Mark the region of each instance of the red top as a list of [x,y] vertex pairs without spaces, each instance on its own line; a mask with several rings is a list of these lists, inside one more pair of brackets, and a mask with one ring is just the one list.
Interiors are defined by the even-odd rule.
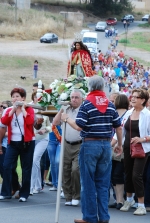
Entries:
[[[33,126],[34,122],[34,112],[33,108],[29,107],[25,108],[25,109],[27,113],[27,115],[25,118],[23,115],[24,121],[24,141],[26,142],[31,141],[34,136]],[[13,118],[13,115],[9,117],[9,113],[12,109],[13,108],[9,108],[1,119],[1,123],[8,126],[8,143],[10,143],[11,137],[11,122]]]

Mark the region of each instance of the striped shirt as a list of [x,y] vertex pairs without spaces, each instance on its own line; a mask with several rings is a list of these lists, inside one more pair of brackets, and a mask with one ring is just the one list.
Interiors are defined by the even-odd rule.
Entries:
[[79,110],[78,114],[76,118],[76,123],[82,130],[80,134],[82,138],[106,138],[110,138],[110,140],[112,136],[112,132],[113,128],[116,128],[122,125],[121,124],[120,118],[117,112],[113,103],[109,102],[107,109],[105,113],[101,113],[90,101],[86,100],[81,106]]

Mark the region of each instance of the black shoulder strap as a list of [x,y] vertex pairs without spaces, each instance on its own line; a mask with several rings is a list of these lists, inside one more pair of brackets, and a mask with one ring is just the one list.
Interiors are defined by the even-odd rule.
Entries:
[[15,111],[16,120],[20,130],[22,137],[23,135],[20,127],[16,113]]

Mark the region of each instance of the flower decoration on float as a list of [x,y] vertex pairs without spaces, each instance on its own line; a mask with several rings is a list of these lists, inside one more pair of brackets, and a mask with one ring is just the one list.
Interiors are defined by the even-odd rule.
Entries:
[[43,81],[39,80],[38,85],[37,96],[38,100],[38,104],[44,107],[47,107],[48,105],[52,105],[58,110],[60,109],[61,105],[59,105],[59,102],[62,101],[70,101],[70,96],[71,92],[75,89],[80,89],[80,90],[85,98],[88,92],[88,87],[87,85],[88,81],[88,77],[84,77],[82,78],[75,75],[72,75],[65,79],[58,79],[60,80],[55,79],[49,86],[49,89],[45,90],[42,90],[42,82]]

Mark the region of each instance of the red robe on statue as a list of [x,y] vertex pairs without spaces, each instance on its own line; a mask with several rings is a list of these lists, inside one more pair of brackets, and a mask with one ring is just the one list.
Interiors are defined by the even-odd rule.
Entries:
[[68,72],[67,76],[70,76],[72,74],[71,71],[71,65],[78,65],[80,62],[81,64],[84,75],[88,77],[93,76],[92,67],[92,63],[91,58],[88,52],[84,50],[76,50],[72,53],[71,58],[71,60],[69,60],[68,67]]

